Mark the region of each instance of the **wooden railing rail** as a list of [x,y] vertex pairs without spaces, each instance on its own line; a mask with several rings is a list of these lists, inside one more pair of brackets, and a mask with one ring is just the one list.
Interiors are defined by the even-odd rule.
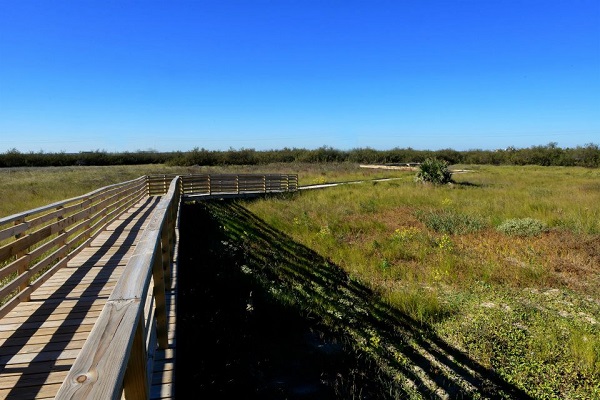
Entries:
[[[207,195],[230,194],[265,193],[278,192],[289,192],[298,190],[298,178],[297,174],[190,174],[181,176],[182,183],[181,187],[182,195]],[[169,182],[173,179],[175,175],[150,175],[148,178],[148,195],[160,195],[166,192]]]
[[158,347],[163,349],[167,347],[167,325],[165,295],[165,285],[169,278],[174,245],[174,236],[181,191],[179,177],[174,177],[169,185],[167,193],[160,200],[131,257],[75,362],[58,392],[56,399],[120,399],[123,393],[128,400],[147,399],[149,395],[154,350]]
[[5,217],[0,219],[0,318],[4,316],[20,302],[29,300],[31,293],[61,268],[102,231],[105,226],[118,217],[140,199],[146,196],[147,178],[144,176],[133,180],[101,188],[84,195]]

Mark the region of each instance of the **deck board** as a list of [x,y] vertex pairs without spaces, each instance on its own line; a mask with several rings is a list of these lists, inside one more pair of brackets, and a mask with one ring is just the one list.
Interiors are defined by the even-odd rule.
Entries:
[[[31,301],[20,303],[0,321],[0,399],[53,399],[74,361],[133,252],[136,243],[159,199],[151,196],[133,206],[117,220],[113,222],[63,268],[31,294]],[[174,265],[172,287],[167,289],[167,301],[169,329],[169,349],[156,351],[152,385],[151,389],[152,399],[170,399],[174,397],[175,324],[176,278],[176,262]]]

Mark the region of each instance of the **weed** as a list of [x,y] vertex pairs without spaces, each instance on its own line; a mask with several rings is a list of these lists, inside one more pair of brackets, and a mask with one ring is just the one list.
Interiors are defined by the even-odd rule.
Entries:
[[497,227],[498,231],[508,235],[515,236],[537,236],[548,230],[548,229],[545,223],[536,219],[530,218],[517,218],[515,219],[510,219],[505,221]]
[[420,232],[416,227],[409,227],[397,228],[394,232],[392,238],[396,240],[403,241],[407,241],[412,239],[416,237]]
[[440,233],[453,234],[470,233],[475,232],[481,229],[485,226],[481,219],[467,214],[444,209],[438,211],[434,210],[427,212],[419,210],[415,213],[417,218],[429,228]]

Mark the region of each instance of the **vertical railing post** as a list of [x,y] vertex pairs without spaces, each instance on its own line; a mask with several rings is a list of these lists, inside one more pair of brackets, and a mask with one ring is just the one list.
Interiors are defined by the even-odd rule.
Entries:
[[[19,276],[26,273],[29,267],[29,262],[28,262],[21,265],[17,270]],[[29,284],[29,281],[25,281],[19,285],[19,293],[25,290]],[[13,222],[15,226],[25,222],[25,218],[20,218],[16,220]],[[17,259],[25,255],[27,250],[24,250],[19,252],[15,255]],[[24,235],[20,233],[14,236],[16,241]],[[30,294],[21,299],[24,301],[30,301]]]
[[171,238],[170,225],[171,215],[167,211],[166,220],[161,231],[160,245],[161,257],[161,262],[162,268],[164,275],[164,279],[170,283],[170,272]]
[[238,194],[240,193],[239,182],[239,175],[236,175],[235,181],[236,187],[236,193]]
[[126,400],[145,400],[149,399],[149,383],[146,377],[147,373],[146,363],[147,359],[147,354],[144,337],[145,329],[143,316],[140,316],[134,337],[130,356],[128,361],[123,383],[123,388]]
[[266,193],[266,175],[263,175],[263,192]]
[[165,271],[163,267],[163,259],[160,251],[155,254],[153,265],[153,276],[154,284],[153,293],[155,297],[156,325],[157,343],[161,349],[166,349],[168,346],[168,332],[167,319],[165,287]]
[[208,187],[208,194],[210,195],[212,194],[211,183],[211,178],[210,173],[207,177]]

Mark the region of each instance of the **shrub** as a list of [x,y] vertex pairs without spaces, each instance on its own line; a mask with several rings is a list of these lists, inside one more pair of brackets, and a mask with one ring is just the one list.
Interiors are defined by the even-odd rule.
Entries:
[[531,218],[518,218],[516,219],[510,219],[505,221],[497,227],[498,231],[508,235],[517,236],[536,236],[544,232],[548,229],[545,223],[541,221]]
[[485,224],[480,219],[469,215],[447,210],[441,211],[428,211],[430,212],[417,211],[416,216],[419,220],[425,224],[428,228],[440,233],[454,234],[469,233],[477,231],[484,228]]
[[415,181],[420,182],[430,182],[434,184],[445,184],[451,182],[452,173],[449,171],[448,164],[445,160],[434,158],[427,158],[420,166],[415,176]]

